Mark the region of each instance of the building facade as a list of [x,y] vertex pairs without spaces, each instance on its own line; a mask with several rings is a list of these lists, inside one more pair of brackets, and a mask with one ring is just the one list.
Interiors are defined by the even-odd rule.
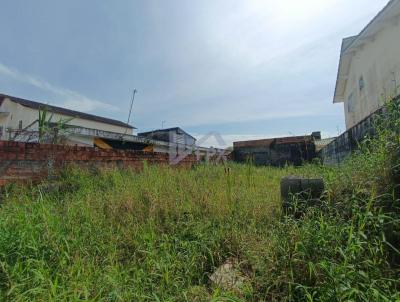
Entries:
[[115,120],[58,107],[6,95],[0,94],[0,140],[9,140],[37,142],[39,129],[39,112],[47,111],[47,120],[54,124],[65,121],[66,132],[65,139],[65,144],[84,146],[94,146],[96,139],[99,143],[99,138],[108,134],[109,138],[113,136],[117,137],[123,135],[132,135],[134,127],[122,122]]
[[341,53],[338,73],[334,98],[334,103],[343,103],[344,105],[346,128],[349,129],[356,125],[380,108],[389,100],[397,96],[400,90],[400,0],[392,0],[387,5],[358,35],[344,39],[342,43]]
[[161,141],[173,143],[180,144],[188,146],[195,146],[196,142],[196,138],[186,132],[180,128],[178,127],[173,127],[175,128],[160,129],[152,131],[139,133],[138,136]]

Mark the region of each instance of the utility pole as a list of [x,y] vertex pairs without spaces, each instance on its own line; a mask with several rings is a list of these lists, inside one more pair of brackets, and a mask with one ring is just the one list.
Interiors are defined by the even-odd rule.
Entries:
[[135,94],[136,96],[137,91],[138,90],[134,89],[132,95],[132,97],[130,107],[128,118],[127,124],[129,125],[132,111],[133,105],[135,98]]
[[125,131],[123,135],[121,135],[121,140],[124,140],[124,134],[125,136],[128,130],[128,126],[130,122],[131,115],[133,107],[133,105],[137,91],[138,90],[134,89],[132,95],[132,97],[130,107],[127,123]]

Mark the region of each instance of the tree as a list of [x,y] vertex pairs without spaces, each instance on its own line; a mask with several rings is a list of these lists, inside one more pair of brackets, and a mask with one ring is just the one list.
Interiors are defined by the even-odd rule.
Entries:
[[64,119],[60,119],[56,122],[52,122],[54,114],[52,112],[49,117],[49,112],[48,107],[43,107],[45,108],[39,110],[38,127],[39,143],[50,142],[48,143],[56,144],[60,142],[65,135],[67,127],[67,123],[73,120],[74,117]]

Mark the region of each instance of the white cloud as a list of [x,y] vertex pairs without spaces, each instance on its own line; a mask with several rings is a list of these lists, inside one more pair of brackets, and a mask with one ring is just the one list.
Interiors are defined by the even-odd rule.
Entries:
[[52,93],[58,96],[62,102],[62,106],[70,109],[77,110],[85,112],[89,112],[97,110],[114,111],[119,111],[119,108],[115,106],[90,98],[79,93],[71,90],[52,85],[48,82],[30,74],[24,73],[0,63],[0,74],[1,74],[22,83],[28,84],[44,91]]
[[[150,123],[166,120],[170,123],[193,127],[211,124],[258,121],[285,119],[300,117],[336,116],[339,120],[343,115],[343,105],[333,106],[332,98],[336,76],[341,39],[347,35],[356,34],[372,17],[383,4],[365,5],[368,0],[354,0],[355,4],[340,0],[306,0],[302,1],[292,0],[269,1],[265,0],[231,1],[237,4],[229,6],[227,0],[209,10],[202,20],[201,34],[196,42],[191,33],[187,38],[185,33],[175,29],[180,35],[178,40],[171,36],[171,40],[164,43],[179,44],[164,61],[168,63],[168,83],[159,96],[149,98],[135,107],[150,128]],[[355,15],[352,7],[360,7]]]
[[[267,134],[263,135],[259,134],[223,134],[218,136],[206,134],[195,134],[194,136],[200,144],[201,146],[205,147],[226,148],[232,146],[233,142],[240,141],[253,140],[288,136],[288,134],[271,134],[267,135]],[[221,144],[221,139],[222,137],[223,144]]]
[[[255,140],[284,137],[295,136],[295,134],[288,132],[290,133],[260,134],[221,134],[223,135],[215,134],[194,134],[194,136],[197,140],[200,146],[206,147],[225,148],[233,146],[233,142],[242,141]],[[341,133],[328,132],[324,131],[322,133],[322,138],[328,138],[337,136]],[[303,134],[296,134],[299,135],[311,135],[305,133]]]
[[[337,39],[337,50],[340,46],[340,40],[347,35],[356,35],[361,28],[358,21],[362,20],[361,26],[366,25],[370,19],[379,11],[386,0],[355,0],[351,1],[341,0],[281,0],[277,1],[259,0],[240,1],[236,9],[231,9],[230,14],[219,21],[213,20],[207,24],[208,38],[212,41],[211,45],[216,45],[216,52],[223,53],[226,61],[232,60],[243,70],[255,67],[261,64],[266,64],[270,61],[291,53],[297,49],[329,36],[333,39]],[[353,13],[356,9],[357,14]]]

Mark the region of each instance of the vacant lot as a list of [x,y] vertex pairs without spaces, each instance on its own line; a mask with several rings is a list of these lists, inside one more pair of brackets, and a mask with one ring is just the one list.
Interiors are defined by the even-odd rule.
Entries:
[[[1,209],[0,218],[1,285],[2,293],[13,299],[32,300],[88,299],[121,300],[160,300],[191,301],[195,296],[206,299],[210,292],[208,274],[230,257],[239,257],[245,266],[254,265],[249,262],[255,259],[257,267],[262,270],[269,258],[257,263],[273,244],[269,235],[280,209],[279,186],[280,177],[292,173],[292,169],[259,169],[249,166],[232,166],[230,170],[222,166],[200,166],[193,170],[178,170],[165,168],[149,167],[139,174],[117,171],[95,175],[70,170],[63,189],[59,192],[44,193],[38,186],[32,190],[20,188],[13,191]],[[245,291],[247,295],[253,295],[254,290],[250,283]],[[251,270],[249,277],[253,277],[256,272]]]
[[[360,208],[358,218],[349,218],[330,210],[310,209],[300,221],[283,217],[280,210],[279,183],[281,177],[289,174],[306,175],[323,175],[328,182],[330,189],[334,187],[338,171],[318,166],[310,166],[299,169],[256,168],[250,165],[210,166],[205,165],[189,170],[148,167],[141,173],[125,172],[89,173],[70,171],[63,176],[62,188],[48,193],[41,187],[11,189],[0,211],[0,294],[4,300],[33,301],[88,300],[119,301],[253,301],[278,301],[294,299],[312,299],[365,295],[366,299],[374,296],[392,298],[396,296],[396,272],[390,269],[385,246],[382,241],[370,242],[366,230],[371,222],[376,232],[373,238],[381,237],[383,229],[375,219],[369,219]],[[244,280],[239,289],[220,289],[211,283],[209,277],[218,267],[229,259],[235,259],[239,262],[237,270]],[[354,195],[354,202],[361,207],[360,203]],[[360,260],[374,262],[360,264]]]
[[[154,167],[145,167],[141,173],[122,171],[99,172],[65,171],[57,187],[40,186],[7,188],[0,210],[0,300],[9,301],[346,301],[395,301],[399,299],[400,225],[398,205],[399,161],[399,117],[387,125],[377,139],[367,141],[361,148],[361,152],[339,168],[323,167],[317,164],[298,168],[257,168],[250,165],[230,165],[224,166],[203,165],[190,170]],[[292,174],[323,177],[327,184],[327,192],[319,205],[305,210],[303,216],[297,219],[282,214],[279,193],[280,177]],[[236,288],[217,286],[210,281],[210,274],[227,261],[233,263],[242,283]]]

